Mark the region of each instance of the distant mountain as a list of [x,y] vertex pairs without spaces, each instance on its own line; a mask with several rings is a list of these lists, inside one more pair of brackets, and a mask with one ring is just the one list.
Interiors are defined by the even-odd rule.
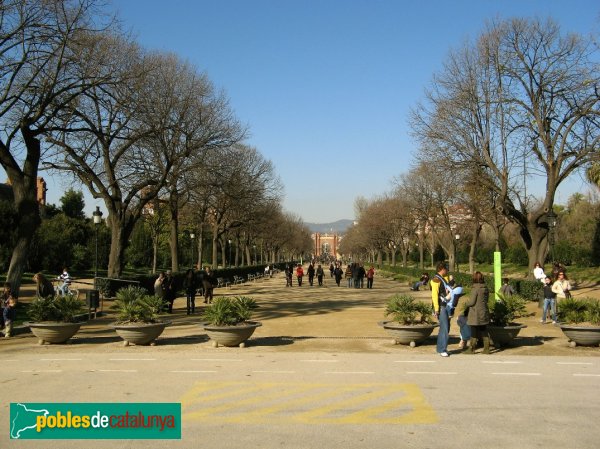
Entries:
[[344,234],[348,228],[352,226],[355,221],[347,219],[343,219],[330,223],[305,223],[313,233],[317,232],[322,234],[329,233],[333,233]]

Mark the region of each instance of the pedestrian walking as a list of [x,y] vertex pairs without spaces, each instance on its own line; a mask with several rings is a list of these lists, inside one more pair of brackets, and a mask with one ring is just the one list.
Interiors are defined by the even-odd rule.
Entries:
[[369,269],[366,273],[367,283],[367,287],[368,289],[372,289],[373,287],[373,283],[375,271],[374,267],[371,265]]
[[304,272],[302,267],[299,263],[296,270],[297,281],[299,287],[302,286],[302,282],[304,274]]
[[343,275],[343,271],[340,265],[336,265],[334,272],[335,281],[338,287],[340,287],[341,280]]
[[314,279],[315,273],[315,269],[313,264],[311,263],[310,263],[308,268],[307,271],[309,283],[310,286],[313,286]]
[[195,313],[195,299],[197,287],[197,282],[195,273],[193,269],[188,269],[183,282],[183,286],[186,293],[187,302],[186,303],[186,311],[188,315]]
[[553,290],[552,280],[551,280],[550,276],[546,276],[544,285],[543,290],[544,300],[542,312],[542,317],[539,321],[543,324],[547,323],[546,322],[548,312],[550,312],[552,319],[553,324],[556,324],[557,320],[556,311],[556,298],[557,294]]
[[473,354],[479,339],[483,339],[483,354],[490,354],[490,340],[487,327],[490,321],[490,316],[488,307],[489,291],[484,282],[483,274],[478,271],[473,274],[471,294],[470,298],[466,301],[465,306],[469,308],[467,319],[467,323],[471,331],[470,345],[467,352]]
[[448,279],[448,269],[444,262],[439,262],[436,268],[437,273],[430,282],[431,288],[432,301],[435,315],[439,322],[439,327],[436,348],[437,353],[443,357],[448,357],[447,347],[449,339],[450,319],[448,313],[446,298],[445,299]]
[[316,272],[318,283],[319,286],[323,286],[324,271],[320,263],[317,267]]

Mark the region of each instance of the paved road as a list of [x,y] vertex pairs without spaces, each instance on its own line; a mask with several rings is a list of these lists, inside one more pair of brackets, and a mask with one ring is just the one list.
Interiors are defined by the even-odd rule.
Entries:
[[[0,370],[4,398],[0,421],[8,424],[8,402],[182,402],[183,436],[182,441],[168,442],[168,446],[221,448],[260,447],[314,448],[321,447],[370,448],[425,447],[465,447],[473,445],[489,448],[520,447],[593,448],[600,437],[597,420],[600,415],[600,359],[563,357],[488,357],[481,355],[443,359],[439,357],[407,354],[257,353],[234,349],[226,353],[128,354],[122,351],[102,354],[68,353],[52,350],[43,355],[21,354],[0,358]],[[84,447],[162,447],[162,442],[120,442],[92,441]],[[64,441],[49,446],[34,442],[4,440],[1,447],[81,447],[81,442]]]
[[[183,436],[181,441],[68,441],[34,442],[0,439],[0,447],[76,447],[103,448],[107,447],[318,448],[466,447],[475,445],[488,448],[596,448],[600,435],[596,420],[600,414],[600,361],[598,348],[570,348],[558,328],[536,324],[536,316],[526,318],[529,327],[516,347],[494,352],[491,356],[456,354],[446,360],[434,354],[435,339],[415,349],[393,345],[376,322],[382,320],[385,298],[407,287],[382,278],[377,279],[371,291],[332,286],[285,289],[283,279],[275,278],[232,288],[218,293],[253,295],[260,304],[258,318],[264,322],[247,348],[213,348],[198,325],[199,317],[184,315],[182,298],[177,300],[173,322],[156,347],[122,347],[119,339],[106,325],[110,318],[88,323],[70,345],[38,346],[34,337],[25,334],[0,343],[0,374],[3,402],[0,411],[0,422],[8,426],[9,402],[182,402]],[[429,291],[417,293],[427,302]]]

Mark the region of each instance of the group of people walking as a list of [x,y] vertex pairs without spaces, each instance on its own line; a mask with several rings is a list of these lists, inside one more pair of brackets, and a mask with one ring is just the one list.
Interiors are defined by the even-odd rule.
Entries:
[[543,301],[541,323],[545,324],[550,313],[553,325],[557,323],[557,301],[563,300],[571,297],[571,285],[567,277],[564,267],[557,263],[553,264],[552,276],[546,275],[543,268],[539,262],[537,262],[533,271],[535,278],[544,284],[543,289],[544,300]]
[[[478,271],[473,274],[471,294],[464,303],[465,309],[463,313],[458,316],[457,323],[460,328],[461,340],[459,344],[459,349],[467,349],[468,353],[473,353],[479,341],[483,341],[483,353],[490,354],[490,339],[487,328],[490,322],[490,313],[488,308],[489,290],[484,281],[483,274]],[[443,262],[436,266],[436,273],[430,281],[432,299],[434,314],[439,322],[439,330],[437,339],[436,350],[442,357],[448,357],[448,348],[450,321],[455,301],[450,300],[458,290],[452,285],[451,278],[448,274],[448,268]],[[571,285],[567,277],[565,269],[559,264],[555,263],[553,267],[553,277],[545,274],[542,265],[536,262],[533,273],[535,278],[543,283],[543,294],[544,298],[540,322],[546,324],[549,312],[552,319],[552,323],[557,324],[557,301],[571,297]],[[514,292],[508,281],[505,277],[499,293],[505,298],[511,296]],[[412,286],[410,290],[416,290],[422,285],[423,275],[419,282]]]
[[1,311],[0,316],[0,328],[1,328],[5,338],[10,338],[12,335],[13,323],[16,318],[16,310],[17,298],[14,294],[10,283],[6,282],[4,286],[0,300]]
[[[188,269],[183,280],[183,288],[186,294],[186,310],[188,315],[195,313],[195,299],[198,292],[204,296],[204,303],[212,304],[213,296],[213,291],[218,283],[211,268],[207,266],[203,272],[197,272],[192,269]],[[163,298],[165,308],[169,313],[173,313],[173,304],[176,297],[177,289],[174,279],[170,271],[160,273],[154,284],[155,295]]]
[[[373,288],[373,283],[375,272],[373,265],[366,271],[363,264],[356,262],[348,264],[345,272],[342,268],[341,262],[336,261],[335,265],[331,263],[329,269],[331,278],[334,278],[337,286],[340,286],[342,277],[345,277],[348,281],[348,288],[364,288],[364,281],[366,278],[366,287],[370,289]],[[286,287],[293,287],[293,276],[295,275],[297,279],[297,285],[302,287],[303,279],[305,274],[302,265],[298,264],[295,268],[293,266],[287,265],[285,269]],[[324,270],[321,264],[317,264],[316,270],[312,261],[308,267],[306,273],[308,277],[309,286],[314,286],[314,279],[316,275],[318,286],[324,286],[323,282],[325,274]]]
[[373,266],[370,266],[369,270],[365,270],[363,263],[357,262],[353,262],[347,266],[345,273],[345,277],[348,284],[348,288],[363,288],[365,277],[367,281],[367,288],[372,288],[375,271]]

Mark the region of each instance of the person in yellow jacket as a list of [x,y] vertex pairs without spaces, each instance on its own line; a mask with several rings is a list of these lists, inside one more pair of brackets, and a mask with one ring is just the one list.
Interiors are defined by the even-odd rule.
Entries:
[[450,320],[446,301],[448,277],[448,268],[444,262],[439,262],[436,268],[437,273],[433,277],[430,282],[433,306],[435,315],[439,322],[439,328],[437,340],[436,350],[439,355],[443,357],[448,357],[447,347],[449,339]]

